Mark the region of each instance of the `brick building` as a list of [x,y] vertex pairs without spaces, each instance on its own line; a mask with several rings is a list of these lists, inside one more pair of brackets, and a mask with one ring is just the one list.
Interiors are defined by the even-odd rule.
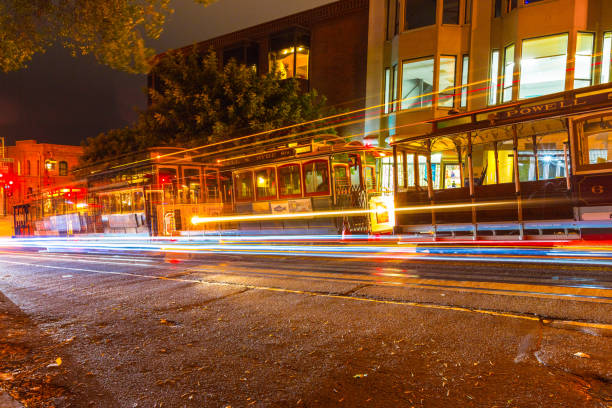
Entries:
[[6,146],[7,174],[3,175],[6,194],[6,205],[1,206],[10,214],[13,205],[25,203],[30,199],[39,196],[41,192],[47,191],[57,186],[65,186],[74,180],[70,170],[77,166],[79,159],[82,154],[82,147],[56,144],[39,143],[33,140],[16,141],[16,146]]
[[[197,47],[205,52],[211,48],[215,50],[222,65],[233,58],[242,63],[251,66],[259,72],[269,72],[275,60],[280,63],[281,75],[286,78],[296,78],[305,90],[316,89],[319,93],[327,97],[328,105],[344,110],[351,110],[365,107],[369,4],[369,0],[343,0],[197,43]],[[148,87],[157,87],[155,73],[148,76]],[[363,132],[363,126],[359,125],[343,132]],[[190,45],[179,50],[189,52],[195,45]],[[163,53],[156,58],[163,58]]]

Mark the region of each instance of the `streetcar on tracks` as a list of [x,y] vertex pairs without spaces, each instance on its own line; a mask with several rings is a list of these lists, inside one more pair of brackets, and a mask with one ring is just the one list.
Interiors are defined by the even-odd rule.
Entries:
[[[70,197],[63,193],[43,195],[15,208],[15,235],[127,234],[161,236],[216,234],[309,234],[391,232],[393,228],[392,165],[391,151],[364,145],[359,142],[347,142],[335,135],[318,135],[302,141],[228,148],[217,151],[174,148],[155,148],[78,169],[80,197]],[[227,216],[247,216],[245,220],[222,221]],[[193,219],[208,219],[218,217],[219,221],[194,223]],[[341,215],[344,210],[358,211],[349,217]],[[267,215],[263,220],[253,219]]]
[[407,236],[443,238],[469,238],[506,239],[513,238],[574,238],[588,236],[612,236],[612,88],[609,84],[564,92],[497,106],[474,112],[449,116],[429,122],[430,130],[424,134],[399,137],[392,143],[394,162],[394,192],[396,208],[415,206],[430,206],[432,211],[397,213],[396,232]]

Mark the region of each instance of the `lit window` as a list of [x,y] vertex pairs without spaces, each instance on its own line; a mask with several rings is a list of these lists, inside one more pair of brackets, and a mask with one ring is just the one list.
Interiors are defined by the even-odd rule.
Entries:
[[280,198],[301,197],[302,194],[301,189],[301,176],[299,164],[287,164],[289,165],[280,166],[278,170],[279,188]]
[[297,29],[291,29],[289,31],[273,36],[270,41],[269,64],[270,72],[278,71],[281,79],[292,78],[308,79],[309,75],[309,51],[310,37],[308,33]]
[[493,105],[497,103],[498,82],[499,62],[499,50],[493,50],[491,55],[490,72],[490,76],[489,97],[488,101],[489,105]]
[[51,171],[56,169],[55,168],[56,162],[54,161],[49,160],[45,162],[45,167],[47,171]]
[[276,172],[274,168],[266,168],[262,169],[255,170],[256,192],[256,196],[258,200],[263,200],[276,199]]
[[443,24],[459,24],[459,20],[460,0],[443,0]]
[[503,87],[502,96],[502,102],[508,102],[512,100],[513,86],[514,61],[515,49],[514,44],[505,48],[504,57]]
[[469,80],[469,58],[468,54],[463,56],[462,67],[461,94],[460,107],[467,107],[467,97],[468,89],[467,85]]
[[252,172],[249,171],[236,174],[235,177],[236,201],[251,201],[253,198],[253,187]]
[[610,69],[612,57],[612,32],[604,32],[602,52],[601,72],[600,83],[606,83],[610,82]]
[[384,92],[384,114],[389,113],[389,105],[391,101],[391,72],[390,68],[386,68],[385,71]]
[[558,35],[525,40],[524,39],[522,47],[521,74],[519,96],[520,99],[529,98],[564,91],[565,87],[567,56],[568,34]]
[[574,82],[574,89],[590,86],[592,83],[593,61],[594,33],[578,33],[577,38],[576,54],[575,59]]
[[440,91],[438,97],[438,107],[454,107],[455,80],[456,58],[455,56],[440,56],[439,77],[439,87]]
[[329,175],[328,162],[324,160],[314,160],[303,165],[303,173],[305,190],[305,194],[310,195],[327,195],[330,193],[329,180]]
[[405,0],[405,24],[404,29],[407,30],[436,24],[436,10],[437,0]]
[[402,68],[403,72],[402,77],[402,92],[401,109],[407,109],[427,107],[432,106],[432,98],[434,70],[434,59],[425,59],[427,60],[411,61],[404,62]]

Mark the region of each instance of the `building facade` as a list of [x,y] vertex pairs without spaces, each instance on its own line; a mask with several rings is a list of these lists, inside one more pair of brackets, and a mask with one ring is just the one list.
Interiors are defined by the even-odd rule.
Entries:
[[4,187],[5,210],[10,214],[13,205],[25,203],[44,192],[60,186],[66,187],[74,180],[71,170],[77,166],[82,152],[82,147],[75,146],[40,143],[34,140],[16,141],[16,146],[7,146],[6,151],[6,156],[9,160],[5,176],[3,173]]
[[372,0],[370,6],[367,95],[369,106],[380,108],[380,113],[366,124],[366,133],[379,133],[388,141],[412,135],[426,134],[431,131],[431,125],[423,121],[525,99],[610,82],[612,39],[612,3],[604,0]]
[[[326,5],[204,41],[175,51],[190,52],[194,46],[206,53],[211,47],[218,55],[221,65],[232,59],[252,67],[259,72],[268,72],[274,68],[274,61],[278,62],[282,78],[296,78],[301,84],[304,90],[316,89],[318,93],[326,96],[329,105],[341,111],[365,108],[366,71],[368,32],[368,15],[369,0],[340,0]],[[159,84],[153,71],[148,78],[148,86],[159,89]],[[363,131],[363,125],[351,128],[352,132]],[[163,58],[163,53],[156,58]]]

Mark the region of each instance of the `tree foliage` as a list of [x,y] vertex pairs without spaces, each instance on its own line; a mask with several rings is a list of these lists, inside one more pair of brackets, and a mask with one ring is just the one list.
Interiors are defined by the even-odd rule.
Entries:
[[[260,75],[253,68],[231,61],[220,70],[216,54],[211,51],[205,56],[195,48],[192,52],[168,54],[161,59],[154,70],[158,90],[150,89],[151,103],[147,110],[141,113],[137,122],[132,128],[112,131],[87,140],[84,144],[85,153],[83,157],[84,162],[89,163],[117,155],[156,146],[172,146],[193,147],[273,130],[274,132],[259,136],[258,139],[276,137],[315,128],[315,125],[305,125],[283,130],[278,129],[318,119],[330,113],[326,106],[326,99],[315,91],[303,92],[297,79],[281,80],[279,72]],[[255,137],[241,142],[253,141]]]
[[[7,72],[24,68],[34,55],[43,52],[55,43],[60,44],[70,50],[73,55],[94,55],[98,61],[113,68],[136,73],[144,73],[148,71],[148,61],[155,52],[144,45],[145,37],[156,39],[161,33],[165,18],[173,11],[169,6],[170,0],[1,0],[0,5],[0,70]],[[207,4],[214,0],[193,0],[199,3]]]

